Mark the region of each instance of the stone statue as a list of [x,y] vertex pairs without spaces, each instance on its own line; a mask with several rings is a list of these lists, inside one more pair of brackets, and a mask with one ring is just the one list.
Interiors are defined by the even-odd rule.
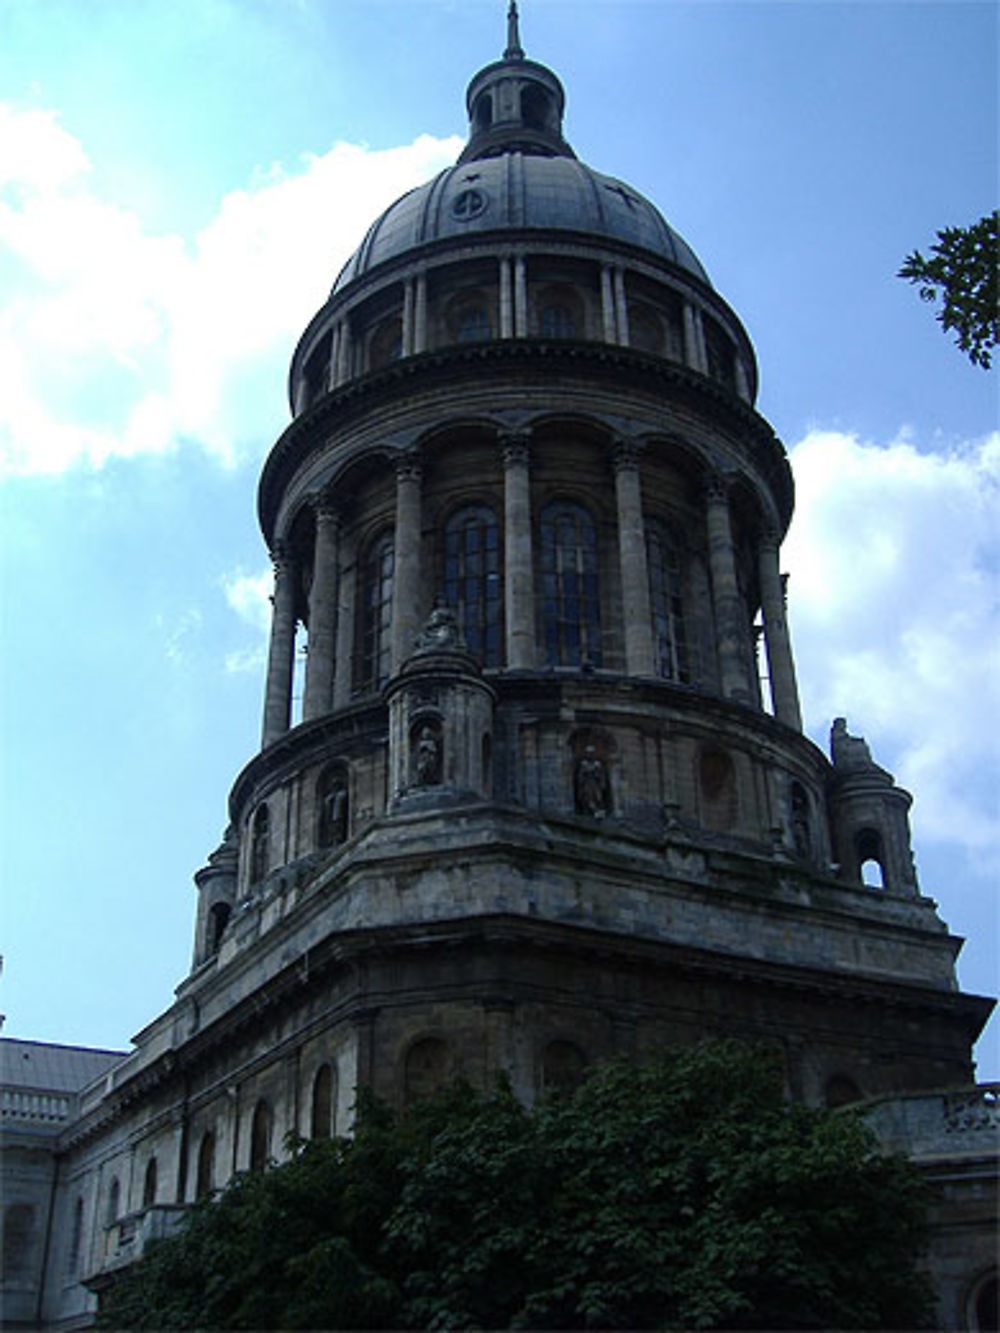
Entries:
[[830,748],[832,761],[835,767],[842,770],[857,770],[876,767],[872,758],[869,747],[863,737],[852,736],[847,732],[846,719],[841,717],[834,719],[830,735]]
[[441,780],[441,740],[430,725],[425,725],[421,730],[415,753],[415,773],[417,785],[426,786],[438,784]]
[[577,813],[600,819],[605,817],[610,811],[610,794],[608,778],[605,764],[597,755],[594,745],[588,745],[585,749],[583,756],[577,761],[574,780],[575,805]]
[[442,601],[437,601],[416,641],[415,652],[419,654],[447,651],[466,651],[466,647],[460,633],[456,616],[452,608]]

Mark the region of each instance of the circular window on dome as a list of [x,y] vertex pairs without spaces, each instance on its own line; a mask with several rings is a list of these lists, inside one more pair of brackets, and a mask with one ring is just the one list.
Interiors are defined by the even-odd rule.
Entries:
[[485,192],[477,188],[466,188],[461,190],[452,202],[451,209],[452,216],[459,221],[469,221],[479,216],[486,210],[488,203],[488,197]]

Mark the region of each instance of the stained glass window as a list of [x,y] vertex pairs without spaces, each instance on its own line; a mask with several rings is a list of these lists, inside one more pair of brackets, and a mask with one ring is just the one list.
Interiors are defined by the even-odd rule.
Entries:
[[461,631],[471,654],[485,667],[500,666],[500,561],[498,525],[493,511],[489,507],[469,505],[457,510],[447,521],[444,537],[444,599],[456,613]]
[[586,661],[598,668],[601,664],[601,637],[597,539],[593,518],[581,505],[565,502],[549,504],[542,512],[540,552],[542,581],[543,634],[546,659],[551,666],[580,666]]
[[377,689],[388,679],[390,668],[392,593],[394,565],[394,538],[392,532],[385,532],[368,547],[361,565],[361,621],[359,641],[360,649],[357,666],[356,687],[361,693]]
[[666,679],[687,683],[691,680],[690,661],[684,622],[680,560],[676,549],[663,525],[648,520],[646,524],[647,555],[652,623],[657,674]]

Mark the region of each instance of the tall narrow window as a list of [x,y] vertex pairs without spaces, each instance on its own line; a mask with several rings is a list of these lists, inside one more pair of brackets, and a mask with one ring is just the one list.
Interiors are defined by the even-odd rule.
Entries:
[[156,1201],[158,1179],[157,1174],[157,1161],[155,1156],[149,1159],[145,1170],[142,1203],[143,1208],[151,1207]]
[[214,1187],[215,1136],[210,1130],[203,1134],[199,1147],[196,1180],[196,1197],[200,1199],[209,1195]]
[[493,511],[485,506],[466,506],[452,514],[444,529],[444,599],[455,611],[461,631],[470,652],[484,667],[500,666],[500,563],[498,525]]
[[680,562],[676,548],[662,524],[647,520],[646,528],[650,602],[657,673],[664,678],[689,684],[691,678],[690,661],[684,619]]
[[856,854],[859,867],[859,876],[863,885],[867,887],[882,889],[886,888],[885,863],[881,836],[876,829],[866,828],[857,833],[855,841]]
[[270,1157],[272,1124],[271,1110],[266,1101],[262,1099],[257,1104],[254,1111],[251,1128],[250,1159],[250,1170],[259,1171],[264,1169]]
[[587,662],[596,667],[601,666],[601,637],[596,527],[589,513],[576,503],[558,502],[546,506],[541,515],[541,558],[543,609],[543,632],[547,662],[553,666],[578,666]]
[[359,641],[360,651],[356,683],[360,692],[377,690],[388,678],[390,667],[392,593],[394,566],[394,537],[392,532],[385,532],[368,547],[361,568],[362,585],[360,602],[361,620]]
[[310,1134],[313,1139],[329,1139],[335,1130],[335,1103],[337,1083],[336,1074],[329,1064],[322,1064],[314,1077],[311,1103]]

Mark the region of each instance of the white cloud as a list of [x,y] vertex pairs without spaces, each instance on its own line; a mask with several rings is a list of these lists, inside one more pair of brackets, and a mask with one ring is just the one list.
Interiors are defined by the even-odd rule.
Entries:
[[110,457],[160,452],[186,438],[224,461],[267,446],[284,421],[283,387],[291,347],[370,221],[387,204],[455,159],[461,143],[422,136],[407,146],[378,152],[339,143],[324,155],[305,155],[293,170],[277,165],[223,198],[213,220],[193,238],[149,234],[137,214],[100,198],[97,172],[79,141],[58,124],[55,112],[18,112],[0,103],[0,263],[14,276],[0,312],[0,472],[59,472],[81,460],[98,467]]
[[790,451],[796,479],[796,515],[783,554],[790,573],[790,615],[807,729],[823,742],[832,717],[846,714],[851,731],[868,735],[877,762],[894,769],[899,782],[916,794],[915,821],[922,838],[959,845],[982,867],[1000,857],[1000,829],[996,801],[1000,772],[997,726],[1000,715],[1000,581],[1000,434],[943,454],[922,452],[904,435],[881,447],[846,434],[813,430]]
[[225,666],[227,673],[260,673],[266,662],[266,649],[271,619],[271,598],[273,591],[273,572],[269,567],[256,574],[248,574],[238,571],[223,577],[222,584],[227,603],[241,620],[254,631],[255,641],[252,645],[240,648],[226,655]]

